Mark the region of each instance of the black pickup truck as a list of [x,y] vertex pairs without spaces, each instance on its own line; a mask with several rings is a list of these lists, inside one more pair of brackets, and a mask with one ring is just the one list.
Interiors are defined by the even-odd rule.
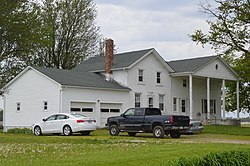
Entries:
[[130,136],[135,136],[137,132],[138,133],[143,132],[149,133],[153,133],[154,137],[159,138],[160,138],[164,137],[164,133],[166,135],[171,134],[169,135],[173,138],[178,138],[182,135],[180,134],[186,131],[185,130],[189,129],[189,124],[190,120],[189,116],[175,115],[162,115],[160,110],[157,108],[131,108],[127,110],[124,113],[119,116],[113,117],[108,117],[106,126],[109,131],[110,135],[114,136],[119,134],[120,131],[125,131],[126,133],[127,131]]

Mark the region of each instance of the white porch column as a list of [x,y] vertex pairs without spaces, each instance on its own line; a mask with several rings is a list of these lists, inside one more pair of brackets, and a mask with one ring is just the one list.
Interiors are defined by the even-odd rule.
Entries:
[[192,83],[192,76],[193,75],[189,74],[189,97],[190,101],[189,99],[190,103],[189,102],[190,109],[189,107],[190,115],[190,119],[193,119],[193,99],[192,94],[193,96],[192,91],[193,93],[192,86],[193,86]]
[[225,119],[225,81],[223,78],[222,83],[222,109],[223,115],[222,113],[222,118]]
[[239,81],[237,81],[237,90],[236,88],[237,92],[237,119],[239,119]]
[[210,119],[210,79],[208,76],[207,81],[207,119]]
[[101,124],[101,117],[100,113],[101,115],[100,106],[100,102],[101,101],[97,100],[95,108],[96,114],[95,115],[96,123],[98,128],[102,126],[100,126]]

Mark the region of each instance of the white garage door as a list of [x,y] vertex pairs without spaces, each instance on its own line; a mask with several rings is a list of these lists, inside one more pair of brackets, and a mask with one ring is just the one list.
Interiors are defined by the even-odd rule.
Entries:
[[104,127],[107,121],[107,118],[113,116],[119,116],[121,113],[122,108],[122,104],[120,103],[102,103],[100,104],[101,118],[101,127]]
[[71,102],[70,111],[74,113],[78,113],[91,117],[93,117],[94,119],[95,115],[95,103],[93,102],[94,103],[90,102]]

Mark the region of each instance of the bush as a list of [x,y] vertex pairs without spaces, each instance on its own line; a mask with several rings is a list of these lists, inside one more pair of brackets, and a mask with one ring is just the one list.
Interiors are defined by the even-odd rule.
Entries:
[[4,111],[0,110],[0,121],[3,121],[3,112]]
[[19,134],[32,134],[32,130],[28,128],[12,128],[14,129],[10,129],[6,132],[10,133]]
[[196,165],[203,166],[245,166],[250,165],[250,152],[246,151],[226,151],[224,152],[210,153],[204,157],[202,158],[197,158],[189,159],[185,157],[180,158],[178,161],[172,163],[172,165],[183,166],[198,166]]

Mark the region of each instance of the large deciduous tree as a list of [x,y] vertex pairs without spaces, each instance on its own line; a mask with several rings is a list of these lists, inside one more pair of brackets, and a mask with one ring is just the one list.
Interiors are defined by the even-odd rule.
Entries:
[[32,65],[67,69],[71,69],[81,62],[86,58],[90,56],[95,56],[99,51],[99,29],[96,25],[95,20],[97,12],[94,4],[92,0],[42,0],[38,1],[26,0],[16,0],[12,1],[4,0],[0,4],[0,54],[0,88],[27,66]]
[[[192,40],[196,42],[203,45],[207,44],[211,44],[213,49],[215,49],[218,53],[222,54],[225,59],[233,68],[240,76],[240,107],[241,111],[250,111],[250,0],[215,0],[212,5],[207,2],[203,4],[201,4],[202,12],[211,16],[212,16],[213,20],[206,20],[209,26],[209,30],[206,34],[200,29],[195,31],[195,33],[191,35]],[[227,85],[227,91],[226,110],[231,111],[236,110],[236,87],[235,83],[229,82]]]
[[44,40],[46,44],[37,54],[37,60],[40,65],[51,67],[67,69],[71,69],[84,60],[87,56],[93,56],[97,51],[99,35],[99,28],[95,24],[96,11],[94,3],[90,0],[47,0],[42,2],[41,9],[41,20],[43,24],[43,28],[44,32],[46,38]]
[[35,52],[36,44],[39,38],[39,33],[38,27],[40,27],[39,23],[36,18],[36,14],[33,9],[34,9],[34,4],[29,2],[28,0],[12,0],[14,1],[6,0],[2,0],[0,4],[0,64],[0,88],[22,70],[26,65],[26,60],[31,58],[29,57]]

